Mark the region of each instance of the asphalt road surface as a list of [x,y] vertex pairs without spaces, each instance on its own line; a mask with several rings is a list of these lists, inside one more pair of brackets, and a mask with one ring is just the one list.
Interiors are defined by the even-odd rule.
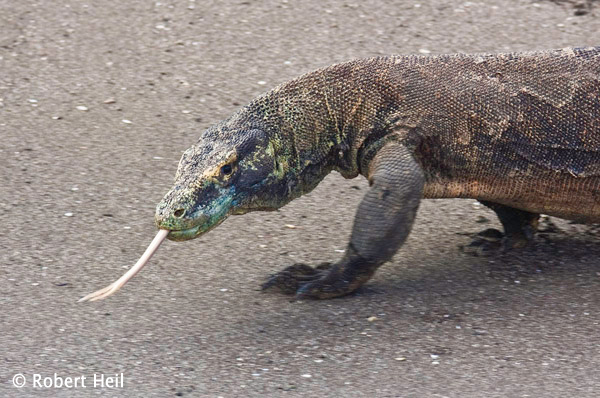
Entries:
[[578,225],[552,218],[543,222],[544,231],[527,250],[489,257],[475,257],[460,250],[478,230],[500,226],[492,213],[471,200],[432,200],[423,202],[412,234],[397,255],[357,294],[336,300],[291,302],[284,295],[257,291],[266,276],[294,262],[336,261],[347,242],[356,205],[367,190],[364,179],[346,180],[332,173],[314,192],[275,212],[233,217],[202,238],[186,243],[166,242],[144,270],[119,293],[102,302],[77,303],[77,299],[112,282],[136,261],[154,236],[154,207],[171,186],[180,154],[209,126],[276,84],[316,68],[349,59],[396,53],[426,53],[514,51],[600,44],[600,4],[596,2],[506,0],[484,1],[192,1],[31,1],[0,0],[0,316],[0,397],[266,397],[600,397],[600,248],[597,227]]

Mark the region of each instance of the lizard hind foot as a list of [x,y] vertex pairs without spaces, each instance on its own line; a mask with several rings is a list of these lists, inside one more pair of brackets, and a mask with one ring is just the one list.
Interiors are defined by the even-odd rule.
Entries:
[[539,223],[539,214],[518,209],[492,202],[480,200],[481,203],[495,212],[499,219],[504,229],[504,233],[492,228],[479,232],[471,244],[462,249],[467,253],[479,256],[486,256],[497,253],[503,253],[515,249],[525,248],[533,239]]
[[489,256],[498,253],[505,253],[515,249],[520,249],[528,246],[533,239],[535,231],[533,228],[527,225],[518,231],[510,233],[503,233],[495,228],[490,228],[477,233],[471,243],[463,248],[463,252],[479,256]]
[[504,235],[501,231],[493,228],[489,228],[474,235],[473,240],[467,245],[462,247],[462,251],[468,254],[471,254],[475,256],[489,256],[502,250]]

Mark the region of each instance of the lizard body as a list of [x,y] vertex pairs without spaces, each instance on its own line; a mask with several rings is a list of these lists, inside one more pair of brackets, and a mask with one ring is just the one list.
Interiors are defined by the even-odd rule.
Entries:
[[512,246],[519,246],[535,229],[539,213],[587,222],[600,222],[600,47],[519,53],[423,56],[395,56],[358,60],[327,67],[285,83],[259,97],[227,119],[207,129],[181,159],[174,186],[157,207],[156,225],[168,231],[169,240],[193,239],[220,224],[227,216],[257,210],[274,210],[314,188],[333,169],[349,179],[363,174],[371,185],[356,214],[351,238],[344,257],[336,263],[314,268],[298,263],[273,276],[264,287],[275,285],[303,297],[326,298],[348,294],[369,279],[380,265],[390,259],[408,236],[421,198],[475,198],[497,212]]

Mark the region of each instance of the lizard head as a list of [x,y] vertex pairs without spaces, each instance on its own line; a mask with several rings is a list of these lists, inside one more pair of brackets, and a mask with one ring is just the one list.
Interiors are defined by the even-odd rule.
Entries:
[[252,123],[242,122],[236,117],[205,130],[197,143],[184,152],[178,166],[174,186],[157,206],[155,218],[157,228],[169,230],[168,239],[175,240],[188,240],[197,237],[218,225],[231,214],[243,214],[252,210],[272,210],[278,207],[274,200],[277,195],[270,187],[281,185],[277,182],[282,179],[283,171],[275,155],[275,141],[268,136],[264,129]]

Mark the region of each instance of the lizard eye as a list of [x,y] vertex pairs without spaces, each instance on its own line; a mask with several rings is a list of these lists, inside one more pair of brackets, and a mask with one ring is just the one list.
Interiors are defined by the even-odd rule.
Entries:
[[221,167],[221,173],[226,176],[231,174],[233,170],[232,166],[229,164],[227,164]]

